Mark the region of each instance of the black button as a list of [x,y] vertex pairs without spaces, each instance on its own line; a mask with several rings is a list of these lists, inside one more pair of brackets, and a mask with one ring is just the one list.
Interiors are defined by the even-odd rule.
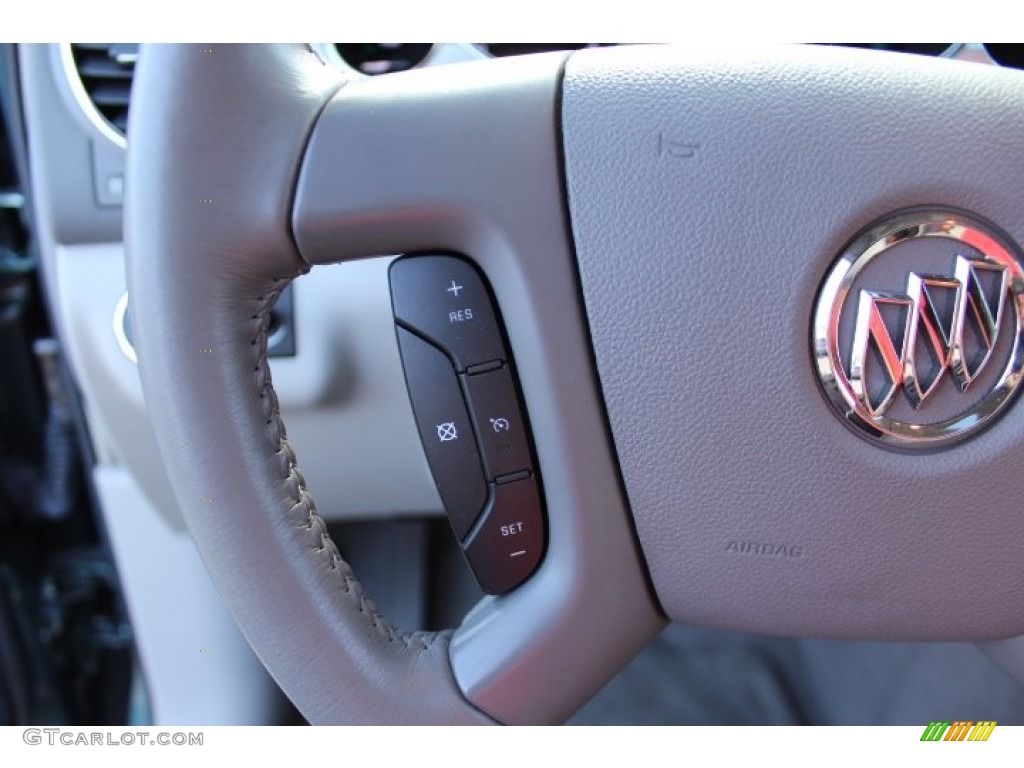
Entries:
[[457,376],[446,356],[431,345],[402,328],[397,328],[398,338],[406,379],[419,432],[436,485],[454,531],[460,540],[468,533],[486,503],[487,486],[483,476],[479,454]]
[[390,280],[394,313],[397,320],[418,332],[444,350],[452,357],[460,372],[468,367],[506,358],[489,296],[479,275],[473,266],[463,260],[448,256],[417,256],[396,260],[390,267]]
[[496,370],[462,377],[467,392],[471,415],[474,420],[481,443],[485,472],[488,479],[492,479],[526,469],[532,469],[526,426],[519,407],[513,382],[508,365]]
[[536,480],[531,477],[515,482],[492,486],[491,502],[479,527],[465,548],[466,557],[483,591],[493,595],[504,594],[520,584],[534,571],[541,559],[545,537],[543,519]]

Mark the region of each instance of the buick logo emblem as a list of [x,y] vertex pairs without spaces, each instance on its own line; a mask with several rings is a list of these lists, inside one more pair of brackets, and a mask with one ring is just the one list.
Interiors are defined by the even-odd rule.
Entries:
[[986,426],[1006,406],[1020,383],[1024,354],[1024,262],[1016,245],[996,228],[957,211],[918,210],[895,215],[867,229],[847,247],[827,277],[819,294],[813,326],[813,350],[818,373],[828,398],[848,423],[863,435],[894,448],[936,448],[964,438]]

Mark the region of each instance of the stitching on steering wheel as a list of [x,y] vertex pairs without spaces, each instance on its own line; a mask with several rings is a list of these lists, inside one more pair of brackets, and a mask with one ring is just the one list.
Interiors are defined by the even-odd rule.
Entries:
[[341,556],[327,529],[326,523],[317,511],[314,499],[307,489],[304,478],[298,467],[294,451],[287,440],[285,426],[280,414],[278,398],[272,385],[267,353],[267,332],[270,310],[283,289],[290,283],[291,279],[273,278],[273,289],[256,298],[259,306],[251,318],[256,321],[256,334],[251,343],[255,356],[255,381],[268,427],[268,433],[276,453],[282,460],[283,482],[292,488],[294,503],[286,512],[291,516],[301,517],[305,511],[305,531],[316,529],[319,545],[309,545],[313,553],[322,557],[326,554],[330,560],[329,571],[338,573],[342,592],[357,599],[359,612],[368,615],[373,628],[391,643],[397,640],[410,648],[418,644],[418,651],[428,651],[437,643],[447,641],[451,632],[408,632],[393,624],[367,595],[349,565]]

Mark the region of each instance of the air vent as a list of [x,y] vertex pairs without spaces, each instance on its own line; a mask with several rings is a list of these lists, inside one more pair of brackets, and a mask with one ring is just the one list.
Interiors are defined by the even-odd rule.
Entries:
[[78,43],[71,46],[73,60],[85,91],[101,116],[121,135],[126,134],[132,79],[138,55],[138,43]]
[[378,43],[344,44],[337,43],[335,46],[341,58],[351,67],[365,74],[376,75],[406,70],[415,67],[424,60],[432,48],[432,44],[398,43]]

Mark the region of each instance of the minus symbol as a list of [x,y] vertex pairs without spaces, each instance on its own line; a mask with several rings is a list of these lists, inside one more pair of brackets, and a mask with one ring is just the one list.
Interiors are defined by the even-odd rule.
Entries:
[[513,558],[526,554],[526,550],[520,550],[515,552],[514,552],[509,555],[510,558]]

